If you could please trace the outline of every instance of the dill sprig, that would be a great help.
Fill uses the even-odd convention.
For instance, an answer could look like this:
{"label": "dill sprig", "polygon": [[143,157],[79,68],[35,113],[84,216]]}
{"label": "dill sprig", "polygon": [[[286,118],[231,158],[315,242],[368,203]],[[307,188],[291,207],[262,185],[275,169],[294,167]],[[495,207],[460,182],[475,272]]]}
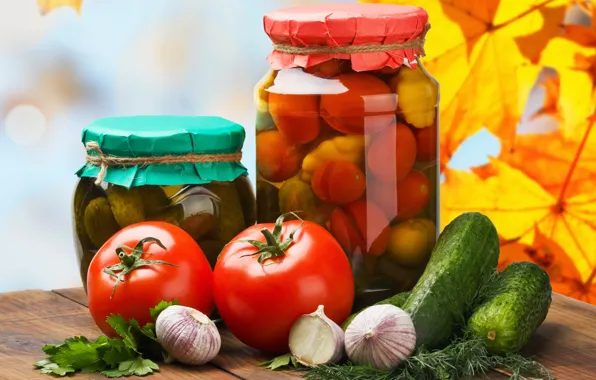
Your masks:
{"label": "dill sprig", "polygon": [[517,354],[511,354],[504,357],[493,355],[488,352],[485,344],[481,338],[467,334],[466,336],[456,339],[446,347],[440,350],[429,351],[421,349],[402,363],[398,368],[390,371],[381,371],[368,366],[359,366],[349,363],[338,365],[324,365],[309,370],[305,375],[306,380],[428,380],[467,379],[484,374],[493,369],[500,369],[510,373],[510,380],[524,380],[535,379],[554,380],[553,376],[540,363]]}

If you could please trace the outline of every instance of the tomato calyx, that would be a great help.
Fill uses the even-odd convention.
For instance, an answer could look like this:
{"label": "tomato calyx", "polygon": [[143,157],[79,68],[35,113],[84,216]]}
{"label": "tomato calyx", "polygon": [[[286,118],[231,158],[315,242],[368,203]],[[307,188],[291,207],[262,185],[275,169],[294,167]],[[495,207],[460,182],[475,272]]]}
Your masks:
{"label": "tomato calyx", "polygon": [[[254,256],[258,256],[257,261],[261,264],[266,260],[285,255],[285,252],[293,242],[294,235],[300,227],[304,224],[304,220],[298,216],[295,212],[289,212],[279,216],[275,223],[272,231],[266,228],[261,229],[261,233],[265,236],[266,242],[255,240],[238,240],[234,242],[245,242],[251,244],[259,249],[255,253],[239,256],[241,257]],[[289,235],[287,239],[281,242],[281,234],[283,222],[288,215],[291,215],[299,219],[301,222]]]}
{"label": "tomato calyx", "polygon": [[[154,242],[167,251],[167,249],[160,240],[148,236],[147,238],[141,239],[133,249],[125,245],[121,245],[115,250],[117,255],[120,260],[120,263],[103,268],[103,272],[117,279],[116,280],[112,294],[109,299],[112,299],[114,295],[119,282],[124,282],[124,276],[133,271],[141,267],[153,265],[167,265],[177,267],[177,265],[161,260],[147,260],[142,258],[144,244],[147,243]],[[126,250],[132,251],[129,254]],[[116,274],[117,270],[121,273]]]}

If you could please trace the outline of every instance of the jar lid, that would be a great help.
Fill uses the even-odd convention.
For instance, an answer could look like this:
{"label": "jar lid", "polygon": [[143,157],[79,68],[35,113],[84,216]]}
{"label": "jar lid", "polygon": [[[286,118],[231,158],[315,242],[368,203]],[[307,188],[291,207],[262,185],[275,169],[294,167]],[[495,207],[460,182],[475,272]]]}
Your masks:
{"label": "jar lid", "polygon": [[424,37],[429,27],[427,11],[418,7],[387,4],[352,3],[336,3],[286,8],[274,11],[264,16],[264,29],[274,44],[274,48],[267,60],[275,70],[294,67],[306,68],[335,58],[351,60],[352,69],[356,71],[365,71],[379,69],[385,67],[397,68],[405,63],[414,68],[417,63],[416,58],[424,55]]}
{"label": "jar lid", "polygon": [[87,162],[76,174],[80,177],[91,177],[111,183],[127,187],[147,185],[165,185],[204,184],[213,181],[232,181],[242,175],[247,175],[247,170],[241,163],[241,152],[245,137],[245,131],[242,126],[220,117],[204,116],[130,116],[98,119],[82,130],[82,141],[87,150]]}

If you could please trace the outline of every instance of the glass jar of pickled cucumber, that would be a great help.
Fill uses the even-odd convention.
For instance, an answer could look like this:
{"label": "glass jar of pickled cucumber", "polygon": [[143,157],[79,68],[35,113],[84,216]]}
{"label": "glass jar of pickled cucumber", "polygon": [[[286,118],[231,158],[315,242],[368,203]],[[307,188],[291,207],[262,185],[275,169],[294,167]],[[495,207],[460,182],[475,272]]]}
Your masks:
{"label": "glass jar of pickled cucumber", "polygon": [[226,243],[248,226],[254,224],[256,216],[255,196],[245,168],[241,162],[241,152],[246,133],[242,126],[219,117],[147,116],[99,119],[88,126],[82,132],[82,140],[87,150],[86,163],[77,173],[79,179],[74,192],[73,213],[75,243],[82,282],[86,286],[87,271],[91,260],[98,249],[117,231],[133,224],[145,221],[165,221],[179,226],[196,240],[213,266],[220,251]]}
{"label": "glass jar of pickled cucumber", "polygon": [[438,119],[439,85],[420,64],[425,36],[429,28],[427,12],[419,7],[376,4],[327,4],[277,10],[264,16],[264,28],[274,45],[268,60],[272,68],[254,88],[257,107],[256,133],[257,187],[257,222],[272,222],[281,213],[299,210],[304,218],[325,226],[339,242],[353,265],[357,298],[356,307],[366,306],[386,297],[411,288],[422,274],[438,235]]}

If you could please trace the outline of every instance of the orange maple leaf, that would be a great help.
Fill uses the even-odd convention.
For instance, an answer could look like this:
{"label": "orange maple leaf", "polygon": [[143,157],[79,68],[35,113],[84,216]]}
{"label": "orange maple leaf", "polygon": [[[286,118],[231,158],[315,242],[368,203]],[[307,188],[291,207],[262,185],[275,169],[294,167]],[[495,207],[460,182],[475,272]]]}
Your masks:
{"label": "orange maple leaf", "polygon": [[57,8],[64,6],[68,6],[74,9],[78,13],[80,13],[81,8],[83,0],[37,0],[38,6],[42,15],[46,14]]}
{"label": "orange maple leaf", "polygon": [[520,261],[527,261],[536,263],[545,269],[549,275],[553,291],[589,303],[596,304],[596,284],[593,283],[596,275],[596,268],[592,270],[588,278],[583,282],[572,260],[565,252],[561,246],[547,237],[536,228],[534,236],[534,241],[532,245],[520,243],[517,239],[501,241],[501,251],[499,261],[499,269],[501,270],[513,262]]}
{"label": "orange maple leaf", "polygon": [[[564,27],[566,39],[567,38],[585,46],[592,46],[596,45],[596,24],[592,22],[590,25],[574,24],[566,24]],[[596,7],[593,5],[591,0],[583,0],[581,1],[577,0],[576,4],[585,14],[590,16],[593,21],[596,12]]]}
{"label": "orange maple leaf", "polygon": [[[563,35],[557,38],[553,38],[547,45],[541,55],[540,65],[553,68],[558,72],[560,87],[558,99],[558,107],[560,111],[560,118],[563,122],[563,134],[566,139],[581,141],[588,126],[588,117],[593,114],[596,109],[596,91],[594,85],[596,81],[596,5],[582,1],[577,3],[591,15],[591,22],[587,25],[565,25],[565,31]],[[592,145],[596,144],[596,134],[593,134],[588,143]]]}
{"label": "orange maple leaf", "polygon": [[[583,285],[590,285],[593,278],[592,272],[596,266],[596,194],[591,187],[582,192],[572,187],[574,175],[581,170],[580,162],[586,149],[586,145],[594,124],[590,123],[582,140],[578,145],[566,172],[556,174],[563,175],[558,192],[549,191],[523,171],[500,159],[491,159],[491,167],[483,178],[474,173],[457,171],[449,169],[445,171],[446,179],[441,186],[441,225],[444,226],[455,217],[465,211],[481,211],[491,219],[504,239],[518,239],[521,244],[533,245],[536,230],[565,249],[567,254],[575,263]],[[535,162],[525,162],[528,167],[533,166]],[[542,170],[551,170],[547,166]],[[534,157],[535,153],[528,156]]]}
{"label": "orange maple leaf", "polygon": [[565,137],[580,140],[587,126],[588,117],[594,112],[594,81],[596,77],[596,44],[591,47],[584,46],[564,37],[559,37],[551,40],[543,52],[540,61],[541,65],[555,69],[558,73],[560,89],[559,87],[558,105],[563,123],[562,131]]}
{"label": "orange maple leaf", "polygon": [[520,261],[528,261],[536,263],[546,270],[550,278],[553,291],[560,293],[567,293],[577,282],[581,283],[581,277],[573,262],[567,255],[561,246],[546,236],[537,228],[535,228],[533,242],[531,245],[520,243],[517,239],[501,241],[501,250],[499,260],[499,269],[501,270],[513,262]]}
{"label": "orange maple leaf", "polygon": [[[596,147],[585,145],[581,153],[581,158],[575,162],[576,156],[580,147],[580,142],[565,139],[560,131],[542,134],[518,134],[513,141],[503,143],[498,159],[511,167],[521,171],[529,178],[539,184],[545,190],[553,196],[558,197],[565,186],[565,197],[571,197],[585,193],[593,189],[596,182]],[[473,172],[483,179],[496,175],[490,163],[484,166],[472,168]],[[567,179],[570,168],[573,168],[573,175]]]}
{"label": "orange maple leaf", "polygon": [[536,85],[543,89],[544,97],[541,108],[536,111],[530,118],[531,121],[543,116],[549,116],[559,123],[563,121],[560,115],[561,109],[559,104],[560,94],[560,79],[558,73],[555,72],[545,71],[545,77]]}
{"label": "orange maple leaf", "polygon": [[368,0],[374,2],[422,6],[428,11],[433,29],[428,35],[426,50],[429,56],[422,61],[428,71],[439,81],[441,88],[441,125],[440,129],[441,167],[445,166],[464,140],[484,127],[500,138],[506,140],[513,138],[529,93],[539,74],[539,68],[527,66],[536,60],[547,41],[561,32],[566,8],[572,0],[497,0],[475,1],[453,0]]}

